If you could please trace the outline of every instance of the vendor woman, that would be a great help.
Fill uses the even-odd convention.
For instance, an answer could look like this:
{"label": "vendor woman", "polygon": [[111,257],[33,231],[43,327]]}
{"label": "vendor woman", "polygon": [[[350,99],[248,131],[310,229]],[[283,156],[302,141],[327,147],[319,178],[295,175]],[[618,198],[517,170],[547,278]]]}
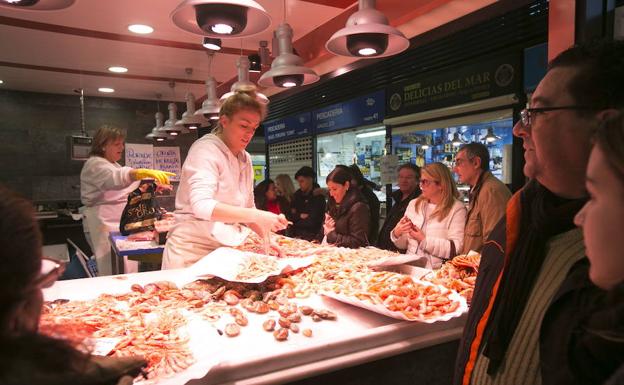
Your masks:
{"label": "vendor woman", "polygon": [[169,269],[189,266],[218,247],[235,244],[240,227],[232,224],[245,223],[262,238],[270,231],[277,231],[283,229],[288,225],[285,216],[255,209],[253,192],[254,174],[250,156],[245,149],[253,137],[256,129],[266,114],[266,106],[256,99],[255,87],[236,91],[236,92],[224,101],[219,112],[219,121],[213,132],[198,139],[191,147],[182,168],[179,188],[176,196],[175,225],[169,233],[163,256],[162,269]]}
{"label": "vendor woman", "polygon": [[[169,184],[169,177],[175,174],[157,170],[145,169],[134,169],[130,167],[123,167],[117,162],[121,159],[124,148],[125,133],[117,127],[103,126],[95,133],[89,159],[85,162],[80,175],[80,182],[81,200],[84,206],[81,210],[83,217],[83,226],[86,238],[95,256],[99,275],[110,275],[112,270],[111,249],[108,239],[109,231],[118,231],[122,213],[127,201],[128,194],[139,186],[139,181],[144,178],[154,178],[158,184]],[[124,265],[126,273],[138,272],[138,261],[129,261],[125,258]]]}

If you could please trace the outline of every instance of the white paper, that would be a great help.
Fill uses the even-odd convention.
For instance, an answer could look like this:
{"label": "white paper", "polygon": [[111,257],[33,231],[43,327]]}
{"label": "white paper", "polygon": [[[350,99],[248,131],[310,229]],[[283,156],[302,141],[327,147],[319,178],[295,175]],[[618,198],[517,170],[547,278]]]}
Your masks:
{"label": "white paper", "polygon": [[153,146],[150,144],[145,144],[125,143],[125,165],[129,167],[136,168],[144,168],[153,169],[154,167]]}
{"label": "white paper", "polygon": [[245,226],[238,224],[228,224],[221,222],[214,222],[211,233],[214,238],[224,245],[232,247],[241,245],[246,239],[250,235],[251,229]]}
{"label": "white paper", "polygon": [[[263,282],[270,276],[277,275],[308,266],[314,262],[314,257],[294,258],[282,258],[247,252],[225,247],[221,247],[208,254],[187,269],[191,276],[197,277],[208,275],[216,276],[232,282],[259,283]],[[276,262],[276,269],[259,276],[243,280],[237,278],[241,270],[241,265],[244,265],[247,259],[254,256],[260,258],[274,258]]]}

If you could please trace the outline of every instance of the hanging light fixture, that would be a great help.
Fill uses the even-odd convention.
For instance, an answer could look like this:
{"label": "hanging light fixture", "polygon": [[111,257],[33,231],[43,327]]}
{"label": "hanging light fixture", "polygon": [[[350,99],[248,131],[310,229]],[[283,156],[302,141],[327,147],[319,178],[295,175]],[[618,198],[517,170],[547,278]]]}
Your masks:
{"label": "hanging light fixture", "polygon": [[484,140],[488,143],[492,143],[501,138],[499,137],[494,134],[493,127],[489,127],[487,131],[487,134],[480,140]]}
{"label": "hanging light fixture", "polygon": [[465,143],[461,140],[460,135],[458,131],[456,131],[453,136],[453,138],[451,142],[453,146],[460,146]]}
{"label": "hanging light fixture", "polygon": [[160,101],[162,94],[156,94],[157,102],[157,113],[155,114],[156,126],[152,128],[151,132],[146,135],[145,139],[161,142],[167,139],[167,134],[159,130],[163,127],[164,115],[160,111]]}
{"label": "hanging light fixture", "polygon": [[16,9],[29,10],[39,10],[43,11],[58,10],[67,8],[74,4],[75,0],[49,0],[45,1],[37,0],[0,0],[0,7],[4,7]]}
{"label": "hanging light fixture", "polygon": [[270,53],[268,47],[268,41],[262,39],[259,43],[259,48],[258,53],[260,60],[261,67],[269,66],[270,60]]}
{"label": "hanging light fixture", "polygon": [[189,32],[215,38],[236,36],[240,37],[254,35],[266,30],[271,25],[271,17],[261,5],[252,0],[185,0],[173,10],[170,16],[173,22],[180,28]]}
{"label": "hanging light fixture", "polygon": [[182,124],[190,130],[195,130],[202,126],[206,126],[208,123],[204,117],[200,114],[196,114],[195,107],[196,100],[194,95],[188,91],[185,98],[186,102],[187,109],[182,115]]}
{"label": "hanging light fixture", "polygon": [[221,39],[208,37],[204,37],[202,45],[207,49],[215,51],[219,51],[222,47],[222,43]]}
{"label": "hanging light fixture", "polygon": [[375,8],[375,0],[358,0],[358,11],[351,15],[347,21],[346,26],[338,31],[327,41],[326,46],[327,50],[337,55],[344,56],[369,58],[373,58],[389,56],[399,53],[405,50],[409,47],[409,41],[401,31],[389,25],[387,17]]}
{"label": "hanging light fixture", "polygon": [[258,84],[265,87],[276,86],[286,88],[310,84],[315,82],[320,79],[314,70],[304,66],[303,59],[293,53],[292,41],[293,31],[289,24],[284,22],[277,27],[276,36],[279,44],[278,55],[271,65],[271,69],[262,75],[259,80]]}
{"label": "hanging light fixture", "polygon": [[[221,102],[225,101],[228,97],[234,94],[234,92],[240,89],[247,89],[251,87],[256,87],[254,83],[249,80],[249,62],[248,58],[244,56],[240,56],[237,60],[238,77],[238,81],[234,83],[231,87],[231,91],[221,96],[220,101]],[[269,100],[265,95],[259,92],[256,92],[256,98],[260,103],[264,104],[268,104]]]}
{"label": "hanging light fixture", "polygon": [[219,116],[219,112],[220,108],[218,104],[217,94],[216,87],[216,80],[211,76],[205,81],[206,87],[206,98],[203,102],[201,108],[195,112],[195,115],[203,116],[205,118],[211,120],[217,120]]}
{"label": "hanging light fixture", "polygon": [[169,117],[161,128],[160,131],[165,133],[170,136],[175,137],[182,133],[184,127],[177,118],[177,105],[172,102],[168,104]]}
{"label": "hanging light fixture", "polygon": [[259,54],[255,53],[254,54],[248,55],[248,60],[250,61],[250,65],[249,72],[254,72],[258,73],[261,72],[261,60]]}

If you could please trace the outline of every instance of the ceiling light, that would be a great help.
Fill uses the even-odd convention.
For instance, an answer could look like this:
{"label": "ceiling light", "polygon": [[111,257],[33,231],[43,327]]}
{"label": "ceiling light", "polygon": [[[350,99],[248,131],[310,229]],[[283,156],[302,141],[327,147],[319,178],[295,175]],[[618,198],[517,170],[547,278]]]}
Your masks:
{"label": "ceiling light", "polygon": [[256,53],[247,56],[250,62],[250,65],[249,72],[254,72],[258,73],[261,72],[261,62],[260,55]]}
{"label": "ceiling light", "polygon": [[202,45],[206,48],[211,50],[215,50],[216,51],[221,50],[222,44],[222,43],[221,39],[215,38],[205,37],[204,36]]}
{"label": "ceiling light", "polygon": [[487,131],[487,135],[486,135],[481,139],[484,140],[488,143],[492,143],[501,138],[499,137],[494,134],[493,127],[489,127]]}
{"label": "ceiling light", "polygon": [[172,20],[179,28],[192,33],[216,38],[233,36],[240,37],[255,35],[267,29],[271,23],[271,17],[261,5],[252,0],[185,0],[173,10],[170,16]]}
{"label": "ceiling light", "polygon": [[451,142],[453,146],[459,146],[465,143],[461,140],[458,132],[455,132],[453,136],[452,142]]}
{"label": "ceiling light", "polygon": [[58,10],[62,9],[67,8],[74,4],[75,0],[49,0],[45,1],[33,0],[0,0],[0,7],[15,8],[31,10],[41,10],[45,11],[50,10]]}
{"label": "ceiling light", "polygon": [[182,123],[187,129],[194,130],[200,127],[207,125],[206,119],[201,115],[195,114],[195,104],[196,102],[195,97],[192,93],[188,92],[185,97],[187,110],[182,114]]}
{"label": "ceiling light", "polygon": [[101,87],[97,89],[99,90],[97,91],[104,93],[112,93],[116,91],[112,88],[106,87]]}
{"label": "ceiling light", "polygon": [[194,113],[197,115],[199,115],[211,120],[217,120],[219,116],[219,111],[220,109],[218,103],[216,87],[216,81],[213,77],[209,77],[205,82],[206,86],[206,98],[203,102],[201,108]]}
{"label": "ceiling light", "polygon": [[386,135],[386,131],[384,128],[384,130],[368,132],[356,134],[356,138],[364,138],[380,136],[384,136]]}
{"label": "ceiling light", "polygon": [[[246,56],[241,56],[237,59],[238,77],[238,81],[234,83],[231,87],[231,91],[221,96],[220,102],[222,102],[229,97],[234,94],[234,92],[240,89],[248,89],[251,87],[256,87],[254,83],[249,80],[249,60]],[[256,100],[263,104],[268,104],[269,100],[265,95],[257,91],[256,92]]]}
{"label": "ceiling light", "polygon": [[125,73],[129,70],[127,68],[119,66],[112,66],[107,69],[111,72],[118,73]]}
{"label": "ceiling light", "polygon": [[128,30],[131,32],[138,34],[149,34],[153,32],[154,28],[150,26],[146,25],[138,24],[128,25]]}
{"label": "ceiling light", "polygon": [[422,144],[421,147],[423,150],[426,150],[430,148],[429,144]]}
{"label": "ceiling light", "polygon": [[160,131],[172,136],[176,136],[183,131],[184,125],[178,124],[177,113],[177,105],[172,102],[168,104],[169,118],[165,121],[164,125],[160,129]]}
{"label": "ceiling light", "polygon": [[0,80],[0,84],[3,84],[5,82],[2,80]]}
{"label": "ceiling light", "polygon": [[164,115],[160,112],[155,113],[156,125],[157,126],[153,127],[152,131],[145,136],[146,139],[150,140],[159,141],[163,141],[167,139],[167,135],[165,132],[161,132],[161,129],[163,126]]}
{"label": "ceiling light", "polygon": [[276,36],[279,44],[278,55],[271,65],[271,69],[262,75],[259,80],[258,84],[265,87],[276,86],[286,88],[314,83],[320,79],[314,70],[304,66],[303,59],[293,53],[292,42],[293,31],[289,24],[283,23],[278,26],[276,32]]}
{"label": "ceiling light", "polygon": [[401,52],[405,50],[409,47],[409,40],[397,29],[389,25],[387,17],[375,8],[375,0],[359,0],[359,7],[358,11],[351,15],[347,21],[346,26],[338,31],[327,41],[326,46],[327,50],[337,55],[344,56],[353,56],[367,58],[390,56]]}

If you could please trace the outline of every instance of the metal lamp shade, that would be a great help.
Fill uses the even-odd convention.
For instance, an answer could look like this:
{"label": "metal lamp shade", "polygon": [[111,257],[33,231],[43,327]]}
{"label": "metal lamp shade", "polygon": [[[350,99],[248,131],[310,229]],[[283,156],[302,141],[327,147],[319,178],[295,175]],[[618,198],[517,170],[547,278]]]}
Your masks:
{"label": "metal lamp shade", "polygon": [[169,113],[169,119],[166,120],[163,127],[160,128],[160,131],[172,136],[176,136],[182,132],[185,127],[182,125],[178,125],[177,112],[177,107],[175,103],[169,103],[168,107]]}
{"label": "metal lamp shade", "polygon": [[[228,98],[234,94],[237,90],[244,89],[256,88],[255,84],[249,80],[249,69],[250,63],[248,58],[244,56],[240,56],[237,60],[238,77],[238,81],[231,85],[231,91],[222,95],[220,99],[220,103],[222,103]],[[268,104],[269,100],[265,95],[257,91],[256,92],[256,100],[260,103],[264,104]]]}
{"label": "metal lamp shade", "polygon": [[211,120],[217,120],[219,116],[219,112],[220,108],[218,104],[217,94],[216,87],[216,81],[213,77],[209,77],[205,82],[206,86],[206,98],[203,102],[201,108],[195,112],[195,115],[202,116],[206,119]]}
{"label": "metal lamp shade", "polygon": [[283,23],[276,29],[276,34],[279,44],[279,53],[271,65],[271,69],[262,75],[257,84],[266,87],[274,86],[286,88],[314,83],[320,79],[315,71],[305,66],[302,58],[293,53],[292,44],[292,28],[287,23]]}
{"label": "metal lamp shade", "polygon": [[161,129],[163,126],[164,115],[160,112],[155,113],[156,125],[152,130],[152,131],[145,136],[146,139],[156,141],[162,141],[166,140],[168,136],[167,135],[166,133],[161,131]]}
{"label": "metal lamp shade", "polygon": [[337,31],[326,43],[326,49],[336,55],[352,57],[375,58],[390,56],[401,52],[405,50],[409,47],[409,40],[405,37],[401,31],[389,25],[386,16],[382,13],[374,8],[375,4],[375,0],[359,0],[359,10],[349,17],[345,27]]}
{"label": "metal lamp shade", "polygon": [[181,119],[183,126],[190,130],[194,130],[204,126],[208,123],[205,118],[201,115],[195,115],[195,98],[193,94],[189,92],[185,97],[187,109],[182,115],[182,119]]}
{"label": "metal lamp shade", "polygon": [[[271,17],[261,5],[252,0],[185,0],[173,10],[170,16],[172,20],[179,28],[192,33],[213,38],[250,36],[260,33],[270,27]],[[222,33],[215,32],[214,28],[216,24],[231,25],[231,31]]]}
{"label": "metal lamp shade", "polygon": [[37,0],[26,0],[10,2],[3,0],[0,3],[0,7],[4,7],[8,8],[24,10],[38,10],[45,11],[58,10],[67,8],[71,6],[75,3],[75,0],[49,0],[45,1]]}
{"label": "metal lamp shade", "polygon": [[222,46],[222,42],[221,39],[206,37],[203,38],[202,46],[209,50],[216,51],[221,50]]}

